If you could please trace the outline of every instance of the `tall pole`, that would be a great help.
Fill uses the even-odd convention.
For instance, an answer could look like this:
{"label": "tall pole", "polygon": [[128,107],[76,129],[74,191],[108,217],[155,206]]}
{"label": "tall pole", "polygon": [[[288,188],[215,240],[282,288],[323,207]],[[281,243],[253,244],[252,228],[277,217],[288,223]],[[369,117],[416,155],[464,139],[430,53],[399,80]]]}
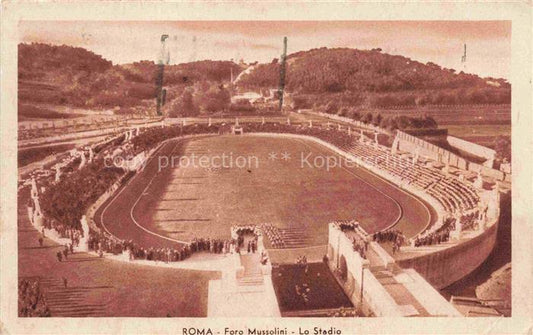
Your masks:
{"label": "tall pole", "polygon": [[160,58],[158,62],[157,74],[155,80],[156,90],[155,95],[156,93],[156,109],[157,115],[162,115],[161,108],[163,104],[164,106],[166,96],[166,92],[163,88],[163,83],[164,65],[169,62],[168,55],[165,55],[165,41],[169,36],[166,34],[161,35],[161,53]]}
{"label": "tall pole", "polygon": [[364,268],[365,267],[361,266],[361,281],[360,298],[360,304],[362,310],[363,302],[363,292],[364,276]]}
{"label": "tall pole", "polygon": [[279,110],[282,111],[284,95],[285,82],[286,68],[286,64],[287,42],[287,37],[284,37],[284,45],[283,52],[281,56],[280,73],[280,80],[278,92],[279,96]]}

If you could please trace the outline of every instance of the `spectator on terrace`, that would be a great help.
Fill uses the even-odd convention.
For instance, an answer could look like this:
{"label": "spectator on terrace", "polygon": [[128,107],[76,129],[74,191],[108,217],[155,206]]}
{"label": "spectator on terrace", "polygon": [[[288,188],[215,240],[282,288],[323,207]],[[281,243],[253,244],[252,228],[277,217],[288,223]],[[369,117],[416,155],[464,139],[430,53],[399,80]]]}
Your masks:
{"label": "spectator on terrace", "polygon": [[63,251],[63,254],[66,261],[68,258],[68,254],[69,250],[67,245],[65,245],[65,247]]}

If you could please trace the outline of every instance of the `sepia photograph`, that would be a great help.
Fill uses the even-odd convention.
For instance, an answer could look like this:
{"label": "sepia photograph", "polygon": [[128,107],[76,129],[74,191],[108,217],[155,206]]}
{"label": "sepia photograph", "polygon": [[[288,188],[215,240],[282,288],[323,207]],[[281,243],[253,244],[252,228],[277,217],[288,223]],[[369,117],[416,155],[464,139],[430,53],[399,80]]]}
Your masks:
{"label": "sepia photograph", "polygon": [[10,222],[16,240],[8,251],[16,266],[16,283],[8,287],[19,303],[9,306],[18,320],[40,319],[179,318],[271,318],[268,324],[236,327],[178,324],[176,334],[268,335],[355,334],[327,322],[303,326],[276,324],[276,319],[317,320],[433,317],[461,319],[513,318],[514,271],[512,255],[513,190],[512,121],[515,86],[512,80],[512,20],[245,20],[234,20],[77,20],[18,20],[13,30],[15,81],[13,85],[15,165],[10,175],[2,174],[3,182],[17,183],[16,192],[5,199],[16,215]]}

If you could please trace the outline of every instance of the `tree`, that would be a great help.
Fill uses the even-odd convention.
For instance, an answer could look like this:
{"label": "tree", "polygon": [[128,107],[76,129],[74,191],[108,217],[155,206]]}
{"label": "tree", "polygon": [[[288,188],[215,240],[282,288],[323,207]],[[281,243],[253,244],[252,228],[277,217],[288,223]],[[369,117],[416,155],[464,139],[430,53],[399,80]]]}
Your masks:
{"label": "tree", "polygon": [[333,100],[332,100],[328,102],[325,107],[325,113],[332,114],[337,114],[338,110],[339,110],[337,101]]}
{"label": "tree", "polygon": [[344,117],[348,116],[349,109],[347,107],[343,107],[339,109],[338,115]]}
{"label": "tree", "polygon": [[511,152],[512,154],[511,145],[511,141],[510,137],[503,136],[499,135],[501,136],[496,137],[494,141],[494,149],[496,152],[496,158],[501,160],[506,159],[510,162],[511,160]]}
{"label": "tree", "polygon": [[391,117],[389,123],[388,128],[392,131],[397,130],[399,128],[397,120],[395,117]]}
{"label": "tree", "polygon": [[379,113],[373,117],[373,121],[372,123],[377,126],[380,125],[383,118],[381,114]]}
{"label": "tree", "polygon": [[218,111],[222,111],[227,109],[230,105],[231,99],[229,91],[221,85],[211,87],[206,93],[198,95],[198,103],[202,110],[211,113]]}
{"label": "tree", "polygon": [[185,90],[182,95],[173,101],[169,113],[169,117],[181,117],[194,116],[198,115],[199,111],[198,107],[194,104],[192,92],[189,90]]}
{"label": "tree", "polygon": [[396,118],[395,119],[397,123],[398,129],[403,130],[409,127],[410,125],[410,121],[408,117],[403,115]]}
{"label": "tree", "polygon": [[430,116],[425,116],[424,121],[424,126],[422,127],[430,129],[434,129],[438,128],[438,125],[434,118]]}
{"label": "tree", "polygon": [[254,106],[251,103],[248,99],[240,99],[231,104],[231,111],[236,112],[251,112],[255,110]]}
{"label": "tree", "polygon": [[372,112],[367,112],[363,117],[361,120],[362,122],[367,124],[372,122],[373,116]]}
{"label": "tree", "polygon": [[358,111],[354,109],[356,108],[352,108],[351,113],[351,117],[353,120],[360,121],[362,117],[361,113]]}

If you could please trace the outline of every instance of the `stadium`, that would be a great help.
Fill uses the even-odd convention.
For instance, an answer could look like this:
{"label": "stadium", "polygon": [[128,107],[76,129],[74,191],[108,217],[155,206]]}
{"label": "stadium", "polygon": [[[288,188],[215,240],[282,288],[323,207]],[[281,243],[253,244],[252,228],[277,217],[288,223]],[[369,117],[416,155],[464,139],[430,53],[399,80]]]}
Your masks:
{"label": "stadium", "polygon": [[[510,316],[510,230],[511,224],[510,85],[505,79],[485,78],[383,52],[380,47],[367,50],[320,47],[287,55],[287,41],[284,37],[282,57],[271,62],[197,61],[178,64],[144,61],[117,65],[86,49],[37,43],[19,44],[18,211],[19,317],[406,317]],[[161,56],[168,58],[168,41],[176,40],[163,33],[160,37]]]}
{"label": "stadium", "polygon": [[[435,289],[444,288],[466,276],[483,263],[494,247],[500,203],[498,184],[468,173],[421,156],[419,149],[413,154],[401,151],[401,132],[396,132],[393,148],[380,144],[376,127],[344,122],[299,122],[288,119],[284,122],[247,122],[237,119],[231,124],[224,122],[166,124],[161,122],[151,127],[138,127],[88,148],[89,163],[85,163],[85,151],[73,153],[60,162],[53,182],[46,184],[41,206],[35,178],[28,179],[32,189],[28,209],[29,220],[39,229],[54,228],[79,245],[85,243],[88,252],[120,262],[202,271],[220,269],[221,279],[209,279],[206,315],[239,316],[260,300],[268,306],[254,311],[259,315],[298,316],[363,315],[402,316],[461,315]],[[86,169],[103,177],[108,189],[91,204],[76,229],[57,228],[55,198],[79,186],[74,180],[70,186],[61,183],[61,169],[70,174],[83,174]],[[241,292],[237,302],[243,309],[224,310],[219,307],[236,293]],[[377,286],[365,289],[355,274],[365,275]],[[357,259],[359,263],[349,263],[348,258]],[[462,256],[465,252],[471,254],[465,261]],[[433,299],[422,298],[433,292]],[[325,294],[333,299],[320,299]]]}

